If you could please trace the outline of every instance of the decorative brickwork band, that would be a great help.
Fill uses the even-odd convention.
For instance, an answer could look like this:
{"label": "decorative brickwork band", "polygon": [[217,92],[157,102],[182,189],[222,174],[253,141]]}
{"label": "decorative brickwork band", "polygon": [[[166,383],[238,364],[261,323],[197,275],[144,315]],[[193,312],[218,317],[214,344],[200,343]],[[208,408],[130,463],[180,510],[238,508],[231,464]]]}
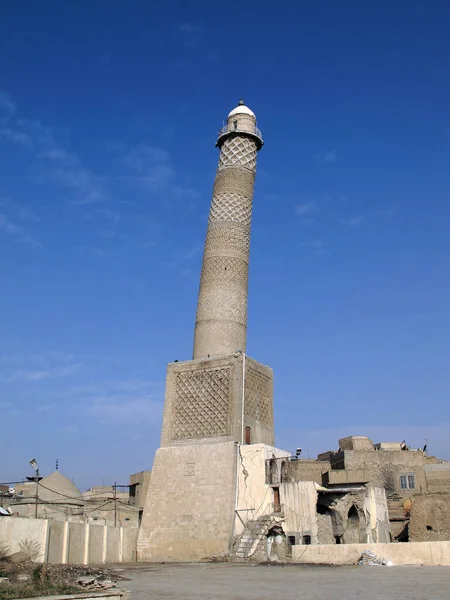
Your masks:
{"label": "decorative brickwork band", "polygon": [[209,370],[177,373],[175,382],[176,402],[173,408],[172,439],[182,439],[212,437],[230,434],[230,409],[229,405],[230,391],[230,371],[229,367]]}
{"label": "decorative brickwork band", "polygon": [[256,167],[256,155],[262,144],[254,115],[246,112],[231,112],[225,128],[221,130],[217,144],[220,149],[219,163],[213,190],[202,268],[194,340],[194,359],[218,356],[246,350],[248,272],[253,191]]}

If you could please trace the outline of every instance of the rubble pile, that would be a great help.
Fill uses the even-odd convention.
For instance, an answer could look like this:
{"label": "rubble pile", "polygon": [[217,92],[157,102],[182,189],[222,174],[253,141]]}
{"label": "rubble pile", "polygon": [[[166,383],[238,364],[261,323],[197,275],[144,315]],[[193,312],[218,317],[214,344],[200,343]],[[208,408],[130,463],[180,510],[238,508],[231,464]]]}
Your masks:
{"label": "rubble pile", "polygon": [[358,562],[358,566],[393,566],[392,562],[386,559],[378,557],[375,553],[370,550],[365,550],[361,556]]}
{"label": "rubble pile", "polygon": [[76,581],[77,584],[88,589],[110,589],[116,587],[116,582],[109,579],[100,579],[94,576],[85,576],[83,577],[79,577]]}

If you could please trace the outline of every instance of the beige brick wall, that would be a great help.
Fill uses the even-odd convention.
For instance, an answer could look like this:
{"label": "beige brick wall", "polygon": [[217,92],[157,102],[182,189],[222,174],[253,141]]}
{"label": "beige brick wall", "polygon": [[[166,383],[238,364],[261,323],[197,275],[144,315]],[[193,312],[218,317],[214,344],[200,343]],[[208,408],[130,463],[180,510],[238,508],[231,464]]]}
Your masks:
{"label": "beige brick wall", "polygon": [[156,453],[152,474],[152,479],[147,498],[138,539],[138,560],[157,561],[186,561],[225,555],[228,553],[232,535],[236,497],[236,446],[234,442],[204,442],[161,448]]}

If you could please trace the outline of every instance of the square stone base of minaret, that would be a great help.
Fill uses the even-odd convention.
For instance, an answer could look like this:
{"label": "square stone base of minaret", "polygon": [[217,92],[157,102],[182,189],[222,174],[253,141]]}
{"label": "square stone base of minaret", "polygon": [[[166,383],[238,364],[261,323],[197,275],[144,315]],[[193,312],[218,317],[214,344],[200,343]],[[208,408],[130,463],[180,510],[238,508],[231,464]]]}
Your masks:
{"label": "square stone base of minaret", "polygon": [[234,527],[234,515],[236,495],[236,462],[237,444],[227,441],[161,448],[156,453],[152,471],[151,479],[138,538],[138,560],[155,562],[166,561],[194,561],[208,558],[228,555]]}
{"label": "square stone base of minaret", "polygon": [[167,371],[163,425],[161,437],[161,446],[195,443],[206,438],[212,439],[236,441],[243,443],[263,443],[269,445],[274,445],[273,394],[273,370],[241,353],[206,359],[169,363]]}
{"label": "square stone base of minaret", "polygon": [[238,352],[239,354],[168,364],[164,415],[160,449],[156,453],[138,539],[138,559],[149,561],[186,561],[228,555],[234,532],[238,444],[261,444],[274,445],[273,408],[273,374],[271,369]]}

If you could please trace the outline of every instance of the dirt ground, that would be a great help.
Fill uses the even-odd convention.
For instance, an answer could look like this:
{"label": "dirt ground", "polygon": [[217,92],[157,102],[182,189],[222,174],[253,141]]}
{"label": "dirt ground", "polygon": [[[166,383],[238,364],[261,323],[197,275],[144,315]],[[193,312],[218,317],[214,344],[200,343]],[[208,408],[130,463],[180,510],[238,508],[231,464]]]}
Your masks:
{"label": "dirt ground", "polygon": [[450,567],[340,567],[289,565],[258,565],[254,566],[222,564],[157,565],[139,564],[120,573],[130,579],[119,583],[121,587],[131,590],[131,600],[165,599],[164,600],[294,600],[301,598],[309,600],[325,600],[331,598],[343,600],[447,600],[450,596]]}

